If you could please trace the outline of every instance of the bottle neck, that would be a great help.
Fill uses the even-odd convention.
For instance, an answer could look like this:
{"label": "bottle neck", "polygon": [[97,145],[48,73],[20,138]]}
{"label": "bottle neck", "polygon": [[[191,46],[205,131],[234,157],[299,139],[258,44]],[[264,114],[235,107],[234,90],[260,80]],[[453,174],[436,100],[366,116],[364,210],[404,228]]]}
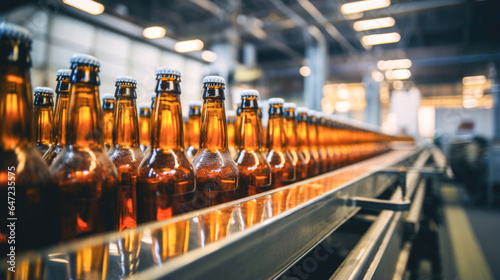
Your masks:
{"label": "bottle neck", "polygon": [[27,44],[19,43],[5,39],[1,41],[0,52],[0,89],[0,119],[4,120],[0,128],[0,149],[5,150],[12,150],[20,146],[31,145],[34,138],[32,105],[31,82],[29,70],[31,63],[29,53],[30,48]]}
{"label": "bottle neck", "polygon": [[309,116],[308,121],[308,134],[310,146],[314,148],[317,148],[318,143],[317,134],[316,117],[314,116]]}
{"label": "bottle neck", "polygon": [[299,113],[297,120],[298,118],[297,127],[297,134],[300,145],[304,148],[309,148],[308,130],[307,117],[305,114],[300,115]]}
{"label": "bottle neck", "polygon": [[285,130],[288,147],[291,149],[297,149],[299,145],[298,146],[297,135],[297,126],[294,111],[290,110],[286,110],[285,117]]}
{"label": "bottle neck", "polygon": [[69,106],[70,86],[69,80],[62,80],[57,83],[56,90],[57,96],[54,115],[53,134],[53,139],[54,143],[60,145],[64,145],[66,140],[66,126]]}
{"label": "bottle neck", "polygon": [[86,66],[81,66],[77,65],[72,71],[71,88],[70,100],[69,104],[66,141],[67,145],[72,145],[81,148],[102,148],[103,143],[102,134],[102,121],[98,87],[99,83],[98,68]]}
{"label": "bottle neck", "polygon": [[114,115],[113,138],[113,145],[121,147],[139,147],[140,143],[139,136],[138,115],[137,113],[136,100],[137,96],[135,91],[135,87],[131,86],[118,86],[115,94],[116,98],[116,107]]}
{"label": "bottle neck", "polygon": [[180,94],[170,91],[159,91],[155,101],[154,110],[152,118],[153,119],[152,124],[154,124],[151,129],[152,131],[151,145],[153,149],[178,150],[183,150],[184,146],[183,139],[184,139],[182,114],[180,102]]}
{"label": "bottle neck", "polygon": [[53,98],[46,96],[39,96],[35,98],[35,109],[34,107],[35,115],[35,129],[36,143],[39,144],[48,145],[52,143],[52,125],[53,111],[52,107],[53,103]]}
{"label": "bottle neck", "polygon": [[211,97],[204,94],[204,101],[202,113],[200,136],[200,145],[202,149],[217,150],[228,150],[228,142],[226,118],[224,107],[224,99],[217,97]]}
{"label": "bottle neck", "polygon": [[268,150],[285,150],[287,146],[286,136],[284,130],[284,120],[283,115],[282,108],[275,108],[272,105],[270,108],[269,120],[268,124],[267,145]]}
{"label": "bottle neck", "polygon": [[227,121],[227,127],[228,143],[229,147],[236,147],[236,126],[240,126],[241,125],[236,125],[236,117],[229,117]]}
{"label": "bottle neck", "polygon": [[200,138],[200,124],[201,116],[198,108],[198,114],[191,114],[189,117],[187,125],[188,136],[187,138],[189,147],[190,146],[192,146],[198,149],[199,148]]}
{"label": "bottle neck", "polygon": [[262,147],[262,141],[261,134],[262,136],[261,126],[259,125],[260,119],[258,115],[257,109],[253,108],[243,108],[241,115],[242,120],[241,127],[241,141],[239,145],[239,150],[260,150]]}

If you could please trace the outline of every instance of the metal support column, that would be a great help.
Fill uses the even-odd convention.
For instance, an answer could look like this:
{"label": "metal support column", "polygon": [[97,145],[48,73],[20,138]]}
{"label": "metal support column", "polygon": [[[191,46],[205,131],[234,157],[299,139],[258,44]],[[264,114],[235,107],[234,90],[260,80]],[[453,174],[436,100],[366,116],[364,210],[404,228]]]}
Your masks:
{"label": "metal support column", "polygon": [[373,125],[380,126],[380,99],[379,95],[380,89],[379,83],[372,78],[370,72],[364,77],[363,81],[365,85],[365,93],[366,107],[364,119],[365,122]]}
{"label": "metal support column", "polygon": [[306,107],[316,110],[321,110],[321,100],[323,96],[323,89],[328,73],[328,69],[327,65],[328,59],[328,52],[326,40],[320,30],[314,26],[309,26],[309,32],[315,40],[307,45],[305,50],[306,60],[306,64],[311,70],[311,74],[304,79],[304,99]]}

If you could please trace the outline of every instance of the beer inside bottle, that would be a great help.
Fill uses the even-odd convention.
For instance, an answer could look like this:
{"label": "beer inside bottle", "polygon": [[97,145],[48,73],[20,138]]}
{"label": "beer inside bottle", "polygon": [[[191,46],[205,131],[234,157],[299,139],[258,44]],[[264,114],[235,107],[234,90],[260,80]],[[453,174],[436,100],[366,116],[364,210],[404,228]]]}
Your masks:
{"label": "beer inside bottle", "polygon": [[189,104],[189,116],[187,124],[187,132],[186,130],[187,138],[186,136],[188,148],[186,152],[189,158],[193,159],[199,149],[200,145],[200,131],[201,115],[202,101],[191,101]]}
{"label": "beer inside bottle", "polygon": [[145,152],[146,150],[150,145],[150,135],[151,137],[150,128],[150,124],[151,112],[150,105],[148,104],[140,104],[139,109],[139,132],[140,146],[142,151]]}
{"label": "beer inside bottle", "polygon": [[314,153],[312,152],[310,143],[308,135],[308,127],[307,123],[308,117],[308,109],[305,107],[300,107],[296,109],[297,117],[297,133],[300,145],[300,149],[304,156],[304,160],[307,167],[307,177],[312,177],[319,174],[319,166],[317,160]]}
{"label": "beer inside bottle", "polygon": [[[237,153],[236,134],[236,118],[237,120],[236,112],[232,110],[228,110],[226,113],[227,119],[227,126],[228,144],[228,148],[233,159],[236,157]],[[241,120],[239,125],[241,126]]]}
{"label": "beer inside bottle", "polygon": [[103,133],[104,145],[105,151],[109,151],[109,150],[113,143],[113,131],[114,119],[113,121],[114,114],[115,100],[113,94],[103,94],[102,99],[102,104],[103,129]]}
{"label": "beer inside bottle", "polygon": [[34,89],[35,102],[34,100],[35,122],[35,126],[36,144],[38,150],[42,156],[48,151],[52,142],[53,109],[53,98],[54,92],[51,88],[45,87],[38,87]]}
{"label": "beer inside bottle", "polygon": [[180,83],[180,74],[178,70],[166,67],[159,67],[156,72],[156,90],[157,94],[151,123],[156,125],[151,128],[151,147],[147,152],[139,167],[138,188],[138,199],[139,221],[144,222],[169,219],[173,216],[193,210],[196,185],[196,173],[185,152],[184,146],[183,125],[180,97],[181,92]]}
{"label": "beer inside bottle", "polygon": [[238,168],[230,154],[228,147],[227,127],[224,106],[225,95],[224,94],[225,82],[222,77],[214,76],[206,76],[203,81],[204,90],[203,95],[204,100],[202,114],[200,136],[200,149],[194,158],[193,163],[197,172],[197,206],[201,208],[207,207],[230,201],[236,199],[236,192],[238,184]]}
{"label": "beer inside bottle", "polygon": [[287,146],[293,159],[293,161],[296,166],[296,171],[297,181],[305,179],[307,176],[307,167],[305,161],[303,152],[299,149],[300,147],[297,135],[297,122],[295,112],[297,106],[293,103],[284,103],[285,130],[287,141],[288,141]]}
{"label": "beer inside bottle", "polygon": [[61,69],[57,71],[57,84],[55,92],[57,93],[52,130],[52,143],[47,151],[43,157],[47,164],[51,165],[53,161],[56,157],[62,150],[65,144],[66,132],[66,127],[69,103],[70,85],[71,85],[69,81],[71,74],[71,69]]}
{"label": "beer inside bottle", "polygon": [[260,120],[258,113],[257,101],[260,94],[255,90],[246,90],[241,93],[242,101],[241,123],[240,130],[240,141],[239,152],[236,158],[236,162],[238,166],[239,174],[239,178],[238,197],[241,198],[249,196],[269,190],[271,185],[271,168],[262,150],[262,144]]}
{"label": "beer inside bottle", "polygon": [[287,141],[284,129],[284,117],[283,106],[284,100],[281,98],[271,98],[269,101],[269,117],[267,135],[267,146],[268,150],[267,159],[271,167],[272,173],[272,178],[271,189],[273,189],[293,183],[296,178],[296,168],[291,155],[287,147]]}

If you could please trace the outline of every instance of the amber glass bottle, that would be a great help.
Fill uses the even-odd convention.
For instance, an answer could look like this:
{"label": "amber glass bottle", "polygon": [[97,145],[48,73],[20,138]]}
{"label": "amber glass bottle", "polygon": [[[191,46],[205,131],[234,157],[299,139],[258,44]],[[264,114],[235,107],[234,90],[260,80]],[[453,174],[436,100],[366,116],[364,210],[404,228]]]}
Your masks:
{"label": "amber glass bottle", "polygon": [[268,150],[267,159],[271,167],[272,173],[272,178],[271,189],[273,189],[293,183],[296,178],[296,168],[289,150],[287,147],[287,140],[285,130],[283,106],[284,100],[281,98],[272,98],[268,100],[269,106],[269,118],[267,132],[267,148]]}
{"label": "amber glass bottle", "polygon": [[225,94],[224,96],[225,81],[222,77],[216,76],[206,76],[203,81],[204,90],[203,95],[204,102],[202,112],[200,135],[200,149],[193,160],[197,173],[197,198],[197,206],[201,208],[211,206],[230,201],[235,199],[238,185],[238,168],[230,154],[228,147],[227,126],[224,106]]}
{"label": "amber glass bottle", "polygon": [[53,109],[53,98],[54,92],[51,88],[45,87],[37,87],[34,91],[34,95],[35,97],[34,102],[35,124],[36,145],[38,150],[42,156],[48,151],[52,142]]}
{"label": "amber glass bottle", "polygon": [[[18,254],[23,251],[34,249],[57,242],[59,237],[58,232],[50,229],[59,228],[54,206],[57,202],[57,195],[52,176],[46,164],[42,159],[34,144],[33,113],[32,92],[30,74],[31,60],[30,56],[31,44],[31,36],[27,29],[14,24],[3,22],[0,25],[0,174],[0,194],[3,209],[0,213],[2,223],[0,227],[0,247],[3,257],[11,253],[11,247],[15,247],[15,257],[19,264]],[[25,271],[25,279],[37,279],[36,275],[39,271]],[[9,242],[14,237],[15,243]],[[11,230],[15,233],[13,237]]]}
{"label": "amber glass bottle", "polygon": [[[240,99],[236,101],[237,108],[236,111],[236,118],[234,126],[235,127],[235,131],[240,132],[241,120],[241,114],[242,110],[241,97]],[[235,134],[235,140],[236,147],[239,147],[240,140],[240,136],[239,134]],[[231,141],[230,139],[229,141]],[[229,129],[229,126],[228,127]]]}
{"label": "amber glass bottle", "polygon": [[317,118],[316,114],[317,112],[313,110],[309,110],[308,113],[308,119],[307,124],[308,130],[308,135],[312,156],[318,163],[319,174],[324,173],[326,169],[325,167],[325,163],[322,155],[319,150],[318,140],[317,125],[316,127]]}
{"label": "amber glass bottle", "polygon": [[[128,229],[137,227],[137,193],[136,189],[138,172],[138,167],[144,156],[140,148],[140,144],[138,120],[136,102],[137,97],[136,88],[137,83],[134,78],[126,76],[118,76],[115,80],[116,89],[115,94],[116,103],[115,104],[113,132],[113,144],[108,153],[111,160],[116,166],[118,174],[118,197],[117,206],[119,226],[120,231]],[[120,259],[121,275],[128,276],[137,273],[138,259],[138,253],[140,249],[140,237],[136,234],[130,234],[125,238],[118,240],[118,250],[120,254]]]}
{"label": "amber glass bottle", "polygon": [[98,88],[100,83],[98,74],[100,63],[95,57],[83,54],[74,54],[70,60],[72,70],[70,99],[66,132],[66,144],[62,151],[52,164],[51,169],[56,176],[59,192],[61,198],[57,208],[61,214],[63,227],[59,229],[62,234],[63,241],[119,228],[116,200],[118,196],[116,168],[105,152],[103,147],[101,113]]}
{"label": "amber glass bottle", "polygon": [[141,103],[143,104],[139,104],[139,136],[141,151],[145,152],[146,150],[150,145],[150,139],[151,135],[150,128],[150,124],[151,112],[150,105],[145,103]]}
{"label": "amber glass bottle", "polygon": [[49,166],[50,166],[56,157],[62,150],[65,144],[66,132],[66,126],[68,113],[69,101],[70,87],[71,85],[69,81],[71,74],[71,69],[61,69],[57,71],[57,85],[55,91],[57,95],[52,129],[52,143],[47,151],[43,157]]}
{"label": "amber glass bottle", "polygon": [[263,192],[269,190],[271,185],[271,168],[262,150],[262,134],[260,124],[259,126],[260,119],[258,112],[257,101],[260,94],[255,90],[246,90],[241,93],[242,101],[241,124],[239,153],[236,158],[236,162],[238,166],[239,174],[239,180],[238,197],[241,198]]}
{"label": "amber glass bottle", "polygon": [[112,137],[114,121],[113,118],[114,113],[115,101],[113,94],[102,94],[102,105],[103,127],[103,135],[104,145],[105,151],[109,151],[109,150],[112,145]]}
{"label": "amber glass bottle", "polygon": [[296,171],[297,181],[307,178],[307,167],[305,162],[305,158],[300,146],[299,140],[297,134],[297,121],[295,113],[296,107],[295,103],[284,103],[283,108],[284,108],[285,126],[285,130],[286,136],[288,143],[288,148],[293,159],[293,161],[296,166]]}
{"label": "amber glass bottle", "polygon": [[308,117],[308,112],[309,110],[305,107],[298,107],[296,111],[297,115],[297,132],[300,145],[300,150],[302,151],[307,168],[307,177],[311,177],[315,176],[319,174],[319,165],[317,155],[312,151],[308,135],[308,123],[307,125]]}
{"label": "amber glass bottle", "polygon": [[187,125],[187,133],[186,131],[187,137],[186,136],[188,148],[186,152],[189,158],[193,159],[197,152],[200,146],[200,131],[201,115],[202,101],[190,101],[189,106],[189,115]]}
{"label": "amber glass bottle", "polygon": [[318,150],[322,158],[323,164],[323,168],[322,172],[326,172],[332,170],[333,159],[333,155],[331,153],[328,149],[328,143],[327,145],[328,138],[332,135],[329,135],[326,125],[326,119],[327,117],[325,113],[319,112],[316,115],[317,119],[316,120],[316,126],[317,136]]}
{"label": "amber glass bottle", "polygon": [[267,149],[266,145],[267,141],[267,130],[264,128],[263,123],[262,105],[260,101],[258,101],[258,108],[259,123],[261,134],[262,142],[262,146],[261,150],[265,153],[267,153]]}
{"label": "amber glass bottle", "polygon": [[[236,112],[232,110],[228,110],[226,113],[227,119],[227,126],[228,144],[228,148],[230,152],[232,158],[235,159],[236,157],[238,148],[236,142],[236,118],[237,120]],[[240,118],[240,122],[239,126],[241,127],[241,115]]]}
{"label": "amber glass bottle", "polygon": [[156,97],[151,123],[156,125],[151,129],[151,148],[147,152],[139,167],[138,188],[138,200],[139,220],[143,222],[164,220],[193,209],[194,195],[196,187],[196,173],[193,166],[186,155],[184,147],[183,123],[180,99],[181,90],[180,85],[180,71],[167,67],[161,67],[156,70]]}

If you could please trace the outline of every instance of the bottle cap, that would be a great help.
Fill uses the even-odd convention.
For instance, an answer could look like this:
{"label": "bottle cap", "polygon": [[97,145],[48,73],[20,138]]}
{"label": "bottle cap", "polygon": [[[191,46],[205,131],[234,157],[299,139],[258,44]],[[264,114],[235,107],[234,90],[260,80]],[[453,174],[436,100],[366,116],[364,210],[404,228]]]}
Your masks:
{"label": "bottle cap", "polygon": [[133,77],[127,76],[117,76],[115,80],[115,86],[127,84],[130,85],[135,86],[137,85],[137,81]]}
{"label": "bottle cap", "polygon": [[318,113],[314,110],[308,110],[308,116],[312,116],[316,117],[316,113]]}
{"label": "bottle cap", "polygon": [[71,69],[59,69],[56,74],[57,77],[56,80],[57,81],[68,79],[71,75],[72,71]]}
{"label": "bottle cap", "polygon": [[243,90],[241,94],[242,97],[256,97],[258,98],[259,96],[259,92],[257,90],[251,89],[245,89],[247,90]]}
{"label": "bottle cap", "polygon": [[110,100],[110,99],[114,100],[115,98],[114,99],[114,94],[108,93],[104,93],[106,94],[102,94],[101,98],[103,101],[106,100]]}
{"label": "bottle cap", "polygon": [[155,99],[157,95],[157,94],[158,93],[154,92],[152,93],[151,94],[151,99]]}
{"label": "bottle cap", "polygon": [[288,109],[296,109],[296,107],[297,107],[295,103],[287,102],[286,104],[285,102],[283,106],[285,110]]}
{"label": "bottle cap", "polygon": [[189,101],[189,107],[202,107],[203,104],[202,101],[198,100],[191,100],[193,101]]}
{"label": "bottle cap", "polygon": [[156,69],[156,79],[160,78],[161,77],[171,76],[180,78],[181,76],[181,75],[180,71],[174,68],[165,66],[163,66]]}
{"label": "bottle cap", "polygon": [[87,65],[91,66],[100,67],[100,63],[98,59],[95,57],[91,55],[85,54],[74,54],[70,59],[70,63],[71,65],[75,64],[80,65]]}
{"label": "bottle cap", "polygon": [[284,101],[284,99],[282,98],[271,98],[268,100],[268,104],[271,105],[283,105]]}
{"label": "bottle cap", "polygon": [[217,76],[206,76],[205,78],[204,76],[203,82],[204,86],[206,84],[213,84],[220,85],[224,86],[225,84],[225,79],[223,77]]}
{"label": "bottle cap", "polygon": [[34,95],[36,96],[41,94],[54,95],[54,90],[52,88],[46,87],[36,87],[34,90]]}
{"label": "bottle cap", "polygon": [[235,118],[236,116],[236,112],[233,110],[229,110],[227,112],[226,110],[226,115],[229,119],[229,117]]}
{"label": "bottle cap", "polygon": [[19,40],[25,43],[31,44],[32,38],[32,37],[28,29],[19,25],[7,22],[1,22],[0,25],[0,38],[5,36],[6,37],[12,39]]}
{"label": "bottle cap", "polygon": [[143,102],[138,104],[139,109],[150,109],[150,105],[149,103],[145,103]]}
{"label": "bottle cap", "polygon": [[309,113],[309,109],[306,107],[299,107],[296,109],[296,113],[298,114],[302,114],[304,113],[308,114]]}

